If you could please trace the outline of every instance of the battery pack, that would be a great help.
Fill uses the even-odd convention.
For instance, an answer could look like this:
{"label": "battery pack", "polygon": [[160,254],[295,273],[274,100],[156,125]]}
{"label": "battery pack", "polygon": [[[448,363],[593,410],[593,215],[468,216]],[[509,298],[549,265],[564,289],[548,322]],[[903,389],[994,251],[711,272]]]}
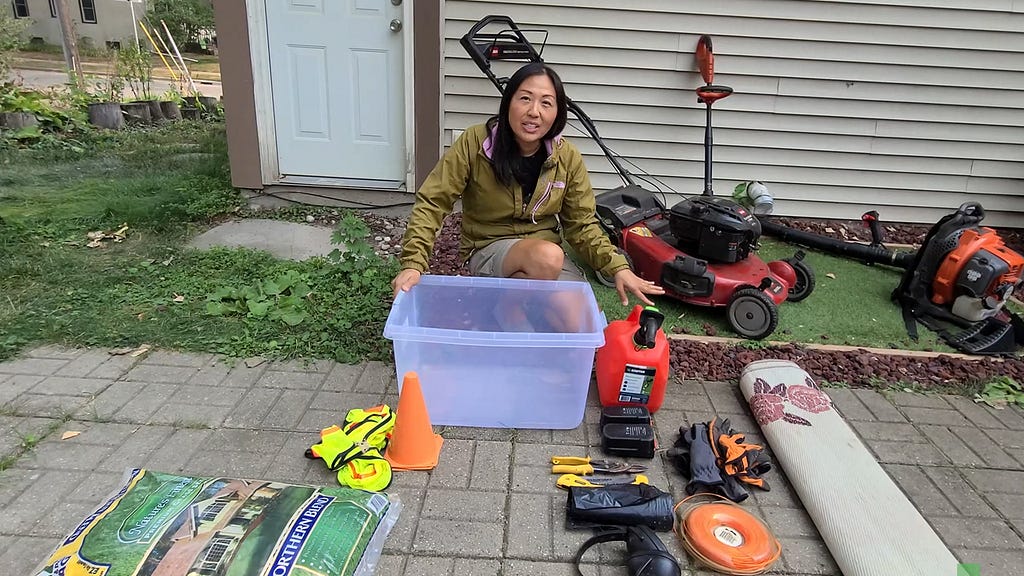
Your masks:
{"label": "battery pack", "polygon": [[602,409],[600,421],[600,426],[602,429],[609,424],[651,424],[651,415],[649,409],[645,406],[610,406]]}
{"label": "battery pack", "polygon": [[654,458],[657,445],[653,427],[649,424],[613,424],[602,425],[602,449],[606,454],[650,459]]}

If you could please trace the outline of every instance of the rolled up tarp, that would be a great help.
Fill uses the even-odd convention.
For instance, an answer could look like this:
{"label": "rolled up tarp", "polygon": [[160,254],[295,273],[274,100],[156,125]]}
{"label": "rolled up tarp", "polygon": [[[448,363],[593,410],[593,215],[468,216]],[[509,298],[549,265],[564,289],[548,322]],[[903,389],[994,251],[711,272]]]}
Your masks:
{"label": "rolled up tarp", "polygon": [[828,395],[820,389],[810,375],[793,362],[778,360],[760,360],[748,364],[742,372],[740,385],[766,440],[844,576],[877,576],[883,574],[906,576],[936,576],[957,574],[957,560],[927,522],[875,459],[834,407]]}

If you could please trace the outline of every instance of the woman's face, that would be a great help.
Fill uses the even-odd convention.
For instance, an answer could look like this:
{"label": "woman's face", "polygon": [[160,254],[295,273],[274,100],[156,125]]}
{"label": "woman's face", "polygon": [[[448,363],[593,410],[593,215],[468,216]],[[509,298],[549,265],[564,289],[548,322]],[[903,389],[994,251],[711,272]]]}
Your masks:
{"label": "woman's face", "polygon": [[522,155],[529,156],[536,152],[541,145],[543,137],[548,133],[557,115],[557,101],[553,82],[546,73],[528,76],[513,95],[509,109],[509,122]]}

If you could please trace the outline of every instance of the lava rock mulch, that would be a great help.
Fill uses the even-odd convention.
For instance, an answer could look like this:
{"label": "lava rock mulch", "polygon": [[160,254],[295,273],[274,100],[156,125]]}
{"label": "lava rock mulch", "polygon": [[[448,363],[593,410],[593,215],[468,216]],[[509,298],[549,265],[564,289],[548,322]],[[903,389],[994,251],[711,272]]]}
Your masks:
{"label": "lava rock mulch", "polygon": [[790,344],[750,350],[741,346],[686,340],[670,340],[670,368],[673,375],[683,378],[711,381],[731,381],[738,380],[744,367],[751,362],[763,359],[791,360],[820,381],[858,386],[909,386],[955,392],[974,391],[979,383],[997,376],[1008,376],[1019,382],[1024,381],[1024,362],[1017,358],[999,360],[991,358],[969,359],[944,355],[926,357],[880,354],[864,350],[842,351],[821,350]]}
{"label": "lava rock mulch", "polygon": [[[864,350],[844,351],[823,350],[791,344],[753,349],[738,345],[692,340],[670,340],[670,367],[674,377],[712,381],[734,381],[739,379],[742,369],[750,362],[761,359],[777,359],[793,361],[820,381],[858,386],[894,385],[963,392],[976,391],[977,384],[998,376],[1008,376],[1019,382],[1024,381],[1024,362],[1019,358],[996,359],[987,357],[965,358],[944,355],[927,357],[875,353]],[[458,254],[461,214],[455,213],[446,218],[436,240],[429,266],[429,273],[441,275],[468,275],[468,270],[459,260]],[[849,241],[870,241],[870,232],[859,222],[775,218],[778,223],[794,228]],[[930,227],[921,225],[904,225],[884,224],[884,243],[920,245]],[[405,227],[404,220],[376,218],[368,222],[375,236],[398,238]],[[1018,230],[998,230],[1009,246],[1024,251],[1024,235]],[[392,241],[384,252],[394,254],[397,242]]]}

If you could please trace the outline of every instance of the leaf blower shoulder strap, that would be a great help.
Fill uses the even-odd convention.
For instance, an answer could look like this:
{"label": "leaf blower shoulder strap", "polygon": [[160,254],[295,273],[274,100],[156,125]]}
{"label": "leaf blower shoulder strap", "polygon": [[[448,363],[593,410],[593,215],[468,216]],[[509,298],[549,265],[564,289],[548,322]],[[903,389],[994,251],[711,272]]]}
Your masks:
{"label": "leaf blower shoulder strap", "polygon": [[955,230],[978,224],[984,215],[980,206],[973,203],[966,203],[955,212],[942,217],[928,232],[921,247],[916,253],[910,265],[905,271],[899,284],[892,294],[892,299],[900,304],[908,333],[912,339],[917,340],[916,320],[937,314],[942,315],[943,310],[932,304],[929,298],[929,289],[944,258],[953,247],[945,245],[945,241]]}

